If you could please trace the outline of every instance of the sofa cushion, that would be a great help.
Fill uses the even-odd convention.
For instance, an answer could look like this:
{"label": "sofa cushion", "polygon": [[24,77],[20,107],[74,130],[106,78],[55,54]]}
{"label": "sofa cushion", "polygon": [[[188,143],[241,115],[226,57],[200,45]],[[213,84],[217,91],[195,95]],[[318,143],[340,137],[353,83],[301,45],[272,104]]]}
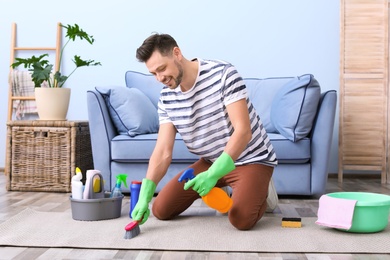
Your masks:
{"label": "sofa cushion", "polygon": [[272,102],[271,109],[271,122],[278,132],[293,142],[296,142],[307,136],[310,133],[317,110],[320,98],[320,86],[316,79],[310,73],[296,78],[285,84],[276,94]]}
{"label": "sofa cushion", "polygon": [[150,99],[143,94],[140,90],[135,88],[119,87],[103,88],[105,87],[96,87],[96,89],[104,98],[110,113],[112,121],[120,134],[128,134],[129,136],[133,136],[150,133],[157,133],[159,126],[158,116],[156,107],[151,103]]}
{"label": "sofa cushion", "polygon": [[139,72],[133,71],[127,71],[125,75],[125,79],[126,85],[129,88],[136,88],[138,89],[146,95],[151,101],[156,108],[157,108],[158,100],[159,100],[160,92],[162,89],[164,85],[158,81],[157,80],[152,74],[144,74]]}
{"label": "sofa cushion", "polygon": [[257,78],[244,78],[245,83],[249,97],[252,103],[260,117],[264,127],[268,133],[276,133],[277,131],[271,122],[270,113],[272,101],[279,89],[295,77],[273,77],[271,78],[265,78],[261,79]]}
{"label": "sofa cushion", "polygon": [[[111,159],[118,162],[148,162],[155,146],[157,138],[157,134],[146,134],[133,137],[125,135],[119,135],[113,138],[111,142],[112,149],[111,150]],[[276,153],[279,163],[283,163],[298,164],[310,162],[310,147],[311,143],[309,138],[304,138],[297,142],[292,142],[280,134],[271,134],[268,135]],[[198,160],[199,157],[189,152],[180,135],[181,134],[176,134],[175,141],[175,147],[172,158],[173,162],[190,162]]]}
{"label": "sofa cushion", "polygon": [[[157,138],[157,134],[147,134],[143,135],[139,135],[134,137],[130,137],[125,135],[119,135],[113,138],[111,142],[112,149],[111,150],[111,156],[112,160],[120,162],[148,162],[154,149],[156,142]],[[180,135],[181,134],[176,134],[175,142],[175,146],[172,157],[172,162],[193,162],[199,159],[199,157],[189,152]]]}
{"label": "sofa cushion", "polygon": [[308,163],[311,158],[311,140],[306,137],[296,142],[292,142],[282,135],[281,134],[269,133],[268,136],[274,148],[279,164],[297,164]]}

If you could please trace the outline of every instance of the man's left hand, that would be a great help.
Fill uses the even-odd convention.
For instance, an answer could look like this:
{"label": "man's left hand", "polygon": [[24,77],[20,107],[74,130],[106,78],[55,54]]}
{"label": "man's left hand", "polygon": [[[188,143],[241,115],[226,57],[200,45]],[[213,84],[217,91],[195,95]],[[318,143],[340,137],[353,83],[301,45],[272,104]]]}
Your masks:
{"label": "man's left hand", "polygon": [[235,169],[235,163],[228,153],[223,152],[211,166],[208,170],[198,174],[196,177],[189,181],[184,185],[184,189],[187,190],[191,187],[202,197],[208,194],[210,191],[216,184],[218,180],[230,172]]}

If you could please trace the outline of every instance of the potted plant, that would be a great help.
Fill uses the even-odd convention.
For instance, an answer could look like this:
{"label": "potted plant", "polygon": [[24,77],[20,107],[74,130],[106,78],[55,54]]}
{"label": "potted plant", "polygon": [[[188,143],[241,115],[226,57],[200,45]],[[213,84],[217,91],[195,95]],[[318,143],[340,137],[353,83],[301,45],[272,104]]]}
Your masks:
{"label": "potted plant", "polygon": [[[93,60],[83,60],[77,55],[74,56],[73,61],[75,67],[71,73],[67,76],[62,74],[61,69],[61,64],[64,50],[70,41],[74,41],[78,38],[87,41],[91,46],[94,42],[94,38],[81,29],[77,24],[71,25],[59,25],[67,30],[66,36],[67,40],[65,44],[61,47],[58,64],[58,69],[54,71],[53,66],[46,58],[50,55],[46,53],[37,57],[33,56],[29,58],[15,58],[15,62],[11,64],[12,69],[22,65],[30,71],[32,72],[31,76],[35,86],[35,96],[39,118],[42,120],[66,120],[66,116],[68,108],[70,96],[70,88],[63,88],[63,87],[68,78],[80,67],[101,65],[101,63]],[[61,98],[65,100],[59,101],[55,98]],[[61,104],[66,107],[62,109],[60,108]],[[55,114],[58,107],[58,115]],[[42,87],[44,85],[48,87]]]}

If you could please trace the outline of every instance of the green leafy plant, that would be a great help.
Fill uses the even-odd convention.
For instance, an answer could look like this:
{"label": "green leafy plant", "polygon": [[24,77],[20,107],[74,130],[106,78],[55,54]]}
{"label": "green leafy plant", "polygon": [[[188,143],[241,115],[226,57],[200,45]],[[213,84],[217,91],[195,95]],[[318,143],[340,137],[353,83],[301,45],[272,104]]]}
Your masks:
{"label": "green leafy plant", "polygon": [[32,79],[36,87],[40,87],[43,82],[47,81],[49,86],[49,87],[58,88],[62,87],[67,80],[79,67],[90,66],[96,66],[101,65],[101,63],[93,60],[85,60],[81,59],[79,55],[75,55],[72,61],[75,65],[75,67],[71,73],[67,76],[62,74],[60,70],[63,54],[65,48],[71,40],[74,41],[78,38],[81,40],[86,40],[91,46],[94,42],[94,38],[81,29],[77,24],[71,25],[68,24],[67,26],[61,24],[61,27],[65,28],[67,32],[65,37],[68,39],[61,49],[60,53],[58,70],[54,72],[54,75],[52,75],[53,71],[53,65],[45,58],[49,56],[48,54],[43,54],[37,57],[33,56],[29,58],[15,58],[16,61],[11,65],[12,69],[22,65],[30,71],[32,72]]}

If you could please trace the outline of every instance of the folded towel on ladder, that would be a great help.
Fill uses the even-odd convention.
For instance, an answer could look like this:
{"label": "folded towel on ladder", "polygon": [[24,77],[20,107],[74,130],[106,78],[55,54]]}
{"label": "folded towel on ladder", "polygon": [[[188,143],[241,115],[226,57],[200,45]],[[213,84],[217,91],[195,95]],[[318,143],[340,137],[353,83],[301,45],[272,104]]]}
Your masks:
{"label": "folded towel on ladder", "polygon": [[326,195],[322,195],[319,200],[318,219],[315,223],[319,225],[348,230],[351,228],[355,206],[358,200],[345,199],[341,198],[334,198],[330,196]]}
{"label": "folded towel on ladder", "polygon": [[[31,73],[28,71],[11,70],[9,77],[9,81],[11,85],[12,91],[12,96],[21,96],[25,97],[30,96],[35,96],[35,92],[34,90],[35,86],[33,80],[32,82]],[[13,100],[13,107],[15,114],[15,118],[19,120],[27,114],[37,113],[36,101],[32,100]]]}

